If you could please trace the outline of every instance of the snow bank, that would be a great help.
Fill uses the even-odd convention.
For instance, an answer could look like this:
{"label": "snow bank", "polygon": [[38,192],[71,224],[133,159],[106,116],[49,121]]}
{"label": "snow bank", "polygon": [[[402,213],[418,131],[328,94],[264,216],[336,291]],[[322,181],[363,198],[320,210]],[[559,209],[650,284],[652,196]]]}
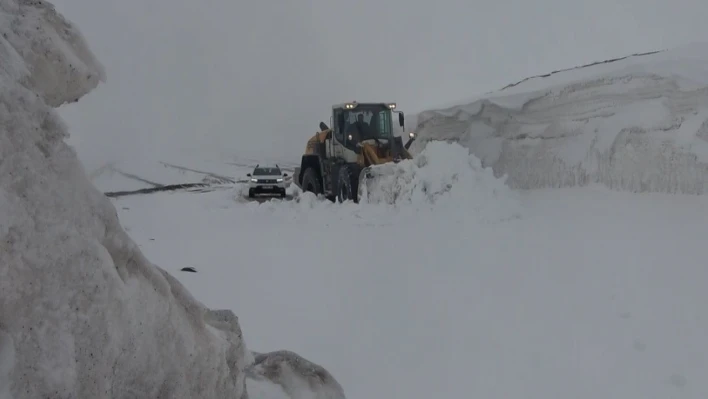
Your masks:
{"label": "snow bank", "polygon": [[612,188],[640,192],[651,191],[702,194],[708,190],[708,57],[708,44],[696,44],[682,48],[605,63],[529,79],[464,105],[421,112],[418,116],[418,139],[411,150],[420,151],[429,140],[455,141],[468,148],[498,175],[508,175],[508,185],[517,188],[561,187],[600,183]]}
{"label": "snow bank", "polygon": [[44,1],[0,0],[0,153],[0,395],[3,399],[26,398],[243,398],[247,357],[237,318],[229,311],[212,311],[199,304],[172,276],[149,262],[119,224],[115,208],[88,180],[74,153],[63,141],[68,133],[52,107],[81,98],[105,78],[102,67],[93,56],[78,31]]}

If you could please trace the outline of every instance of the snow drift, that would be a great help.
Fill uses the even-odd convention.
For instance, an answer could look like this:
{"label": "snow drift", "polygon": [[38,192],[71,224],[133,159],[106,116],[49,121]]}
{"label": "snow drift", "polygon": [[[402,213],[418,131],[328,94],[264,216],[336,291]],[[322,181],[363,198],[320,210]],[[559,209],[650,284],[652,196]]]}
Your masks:
{"label": "snow drift", "polygon": [[508,185],[518,188],[562,187],[600,183],[612,188],[638,192],[651,191],[702,194],[708,189],[708,44],[695,44],[681,48],[618,60],[527,79],[464,105],[425,111],[419,114],[417,130],[419,138],[412,148],[418,151],[430,140],[455,141],[468,148],[498,175],[508,174]]}
{"label": "snow drift", "polygon": [[95,58],[79,32],[45,1],[0,0],[0,185],[0,399],[35,398],[247,398],[244,370],[254,358],[246,349],[237,317],[230,310],[210,310],[194,299],[175,278],[146,259],[120,225],[116,210],[105,196],[91,185],[73,150],[66,145],[67,130],[53,108],[78,99],[96,87],[106,77],[102,66]]}

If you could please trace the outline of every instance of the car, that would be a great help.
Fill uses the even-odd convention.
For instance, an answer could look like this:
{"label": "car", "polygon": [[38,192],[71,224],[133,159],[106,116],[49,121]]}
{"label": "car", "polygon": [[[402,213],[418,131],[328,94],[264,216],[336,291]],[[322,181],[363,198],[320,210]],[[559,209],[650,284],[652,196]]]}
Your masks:
{"label": "car", "polygon": [[253,198],[257,194],[265,193],[278,194],[282,197],[286,197],[286,184],[285,179],[289,175],[282,172],[278,165],[273,166],[263,166],[257,165],[252,172],[246,175],[250,178],[249,183],[249,198]]}

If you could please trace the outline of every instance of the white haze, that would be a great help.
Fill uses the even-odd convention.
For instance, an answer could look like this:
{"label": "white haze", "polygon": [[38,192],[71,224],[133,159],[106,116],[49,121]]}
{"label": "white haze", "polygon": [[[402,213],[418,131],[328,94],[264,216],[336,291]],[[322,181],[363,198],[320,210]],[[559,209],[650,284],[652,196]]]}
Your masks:
{"label": "white haze", "polygon": [[107,162],[151,159],[178,152],[197,152],[201,154],[297,159],[320,120],[328,121],[331,103],[349,100],[397,101],[403,111],[413,112],[491,90],[530,75],[634,52],[667,48],[707,37],[708,27],[704,22],[708,3],[698,0],[670,2],[654,0],[543,1],[503,0],[497,2],[443,1],[376,1],[336,2],[316,0],[270,2],[213,0],[191,1],[137,1],[56,0],[56,8],[81,28],[95,52],[107,69],[108,81],[78,103],[61,109],[72,134],[71,141],[89,172]]}

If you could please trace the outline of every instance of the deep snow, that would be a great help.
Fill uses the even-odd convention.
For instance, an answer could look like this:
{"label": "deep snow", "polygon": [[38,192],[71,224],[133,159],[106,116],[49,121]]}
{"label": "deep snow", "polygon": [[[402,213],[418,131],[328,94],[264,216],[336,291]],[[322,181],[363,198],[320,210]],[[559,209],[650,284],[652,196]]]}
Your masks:
{"label": "deep snow", "polygon": [[611,188],[640,192],[676,192],[696,194],[708,192],[708,55],[708,44],[700,43],[657,53],[557,73],[550,76],[528,79],[512,87],[482,96],[464,104],[421,112],[417,116],[419,140],[413,145],[413,150],[419,150],[430,139],[453,140],[469,148],[486,166],[492,166],[498,175],[508,174],[510,186],[521,188],[565,187],[600,183]]}
{"label": "deep snow", "polygon": [[[205,193],[166,193],[115,199],[121,219],[149,257],[176,270],[187,265],[197,268],[197,273],[176,273],[178,279],[209,306],[233,309],[243,323],[244,336],[252,349],[286,346],[319,363],[336,376],[349,398],[618,398],[704,398],[708,393],[705,333],[708,329],[708,316],[703,310],[706,299],[705,239],[708,235],[708,201],[707,197],[614,192],[600,186],[514,193],[476,165],[457,146],[437,143],[427,154],[429,169],[410,167],[416,178],[402,188],[414,198],[439,177],[452,181],[451,174],[464,175],[444,193],[412,202],[361,204],[333,204],[302,193],[293,201],[274,200],[263,204],[241,202],[238,189]],[[266,398],[283,397],[283,391],[247,380],[248,389]],[[464,194],[475,196],[465,203]]]}

